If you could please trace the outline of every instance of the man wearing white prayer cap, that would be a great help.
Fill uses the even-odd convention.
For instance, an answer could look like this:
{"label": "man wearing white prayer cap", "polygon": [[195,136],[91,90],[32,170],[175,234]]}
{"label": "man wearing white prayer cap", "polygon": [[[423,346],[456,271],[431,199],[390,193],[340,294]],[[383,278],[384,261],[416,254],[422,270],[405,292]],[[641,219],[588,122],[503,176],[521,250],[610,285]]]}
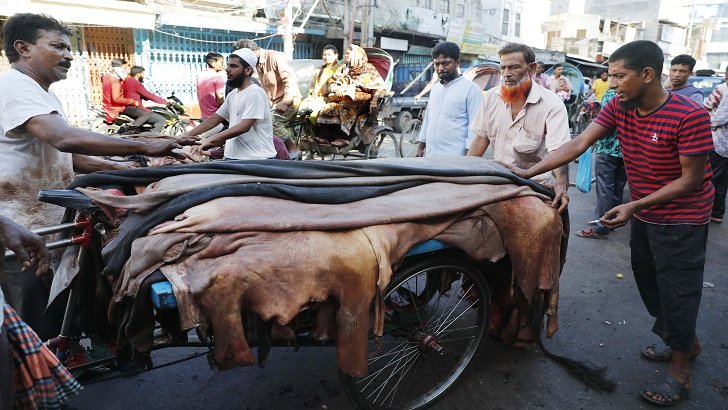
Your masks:
{"label": "man wearing white prayer cap", "polygon": [[202,138],[200,149],[206,151],[216,147],[224,146],[224,158],[229,160],[240,159],[273,159],[276,155],[273,140],[272,116],[269,106],[267,93],[259,86],[251,81],[251,77],[258,60],[254,52],[249,49],[238,49],[229,56],[226,69],[227,79],[227,84],[232,90],[216,113],[187,133],[187,135],[196,136],[206,132],[221,124],[224,120],[229,122],[229,128],[218,133]]}

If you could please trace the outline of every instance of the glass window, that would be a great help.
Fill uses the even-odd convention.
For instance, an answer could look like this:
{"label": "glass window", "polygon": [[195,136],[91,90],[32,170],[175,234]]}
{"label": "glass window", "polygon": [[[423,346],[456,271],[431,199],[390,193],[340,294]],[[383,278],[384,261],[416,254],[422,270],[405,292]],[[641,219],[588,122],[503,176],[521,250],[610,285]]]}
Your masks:
{"label": "glass window", "polygon": [[514,36],[518,37],[520,36],[521,22],[521,15],[520,13],[516,13],[515,15],[514,32]]}
{"label": "glass window", "polygon": [[508,9],[503,9],[502,26],[502,35],[508,35],[509,33],[509,24],[510,10]]}
{"label": "glass window", "polygon": [[450,2],[449,0],[440,0],[440,12],[442,13],[449,14],[449,10]]}
{"label": "glass window", "polygon": [[456,9],[456,16],[459,18],[464,18],[465,16],[465,5],[463,4],[457,4]]}

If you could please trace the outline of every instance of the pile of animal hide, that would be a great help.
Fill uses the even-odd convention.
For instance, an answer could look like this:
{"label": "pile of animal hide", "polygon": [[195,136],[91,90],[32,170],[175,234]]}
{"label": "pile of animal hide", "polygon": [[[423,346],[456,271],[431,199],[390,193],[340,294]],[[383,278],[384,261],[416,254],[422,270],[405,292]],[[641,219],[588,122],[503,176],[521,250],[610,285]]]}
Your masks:
{"label": "pile of animal hide", "polygon": [[[103,206],[128,211],[116,238],[104,248],[105,274],[114,280],[114,298],[108,317],[119,330],[119,344],[131,344],[137,352],[147,353],[151,346],[154,321],[133,322],[134,312],[149,310],[143,283],[159,271],[172,284],[180,309],[181,328],[210,327],[214,335],[216,364],[222,369],[254,363],[241,318],[244,312],[253,312],[264,321],[272,321],[278,337],[293,339],[296,334],[288,326],[300,312],[315,305],[330,307],[320,311],[313,334],[322,339],[336,339],[338,365],[349,375],[360,376],[367,374],[367,337],[371,325],[376,335],[383,334],[382,295],[396,268],[413,245],[434,238],[460,249],[476,262],[497,261],[508,255],[512,268],[512,285],[530,304],[537,292],[547,292],[548,336],[556,332],[560,242],[563,231],[560,217],[549,204],[552,193],[535,183],[517,177],[499,165],[476,157],[315,162],[271,161],[229,161],[90,174],[76,180],[72,186]],[[98,187],[117,186],[146,187],[140,194],[123,196]]]}

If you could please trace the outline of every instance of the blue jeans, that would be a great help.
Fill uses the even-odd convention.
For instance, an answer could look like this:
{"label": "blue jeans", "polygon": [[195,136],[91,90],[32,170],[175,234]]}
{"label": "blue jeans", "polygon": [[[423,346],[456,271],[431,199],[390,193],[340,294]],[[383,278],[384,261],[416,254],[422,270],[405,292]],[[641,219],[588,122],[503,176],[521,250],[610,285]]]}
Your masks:
{"label": "blue jeans", "polygon": [[[623,158],[599,153],[596,156],[595,168],[597,205],[595,210],[596,218],[598,219],[611,209],[623,203],[623,193],[627,180]],[[598,234],[609,234],[609,229],[597,222],[595,230]]]}

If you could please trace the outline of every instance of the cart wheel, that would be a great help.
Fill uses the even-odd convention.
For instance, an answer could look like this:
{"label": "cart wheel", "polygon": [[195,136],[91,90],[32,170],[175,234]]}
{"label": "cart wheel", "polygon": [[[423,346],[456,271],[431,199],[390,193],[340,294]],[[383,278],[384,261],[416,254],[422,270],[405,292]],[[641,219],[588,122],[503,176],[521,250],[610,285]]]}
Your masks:
{"label": "cart wheel", "polygon": [[481,272],[470,264],[454,257],[436,257],[399,269],[386,291],[384,299],[385,311],[384,333],[378,344],[370,336],[368,360],[369,372],[367,376],[356,378],[339,371],[341,383],[348,399],[359,409],[421,409],[439,399],[455,382],[471,361],[479,347],[489,321],[490,295],[488,286]]}
{"label": "cart wheel", "polygon": [[400,157],[399,146],[397,139],[391,131],[385,130],[380,132],[377,135],[370,144],[366,145],[365,151],[364,153],[365,159],[382,158],[396,158]]}
{"label": "cart wheel", "polygon": [[409,132],[403,132],[400,136],[399,143],[399,147],[400,153],[403,158],[412,157],[416,156],[417,144],[418,144],[417,140],[421,129],[422,123],[420,120],[412,120],[412,126]]}
{"label": "cart wheel", "polygon": [[394,130],[399,133],[404,133],[410,131],[412,125],[413,117],[411,112],[407,111],[400,111],[396,116],[394,121],[392,125]]}

